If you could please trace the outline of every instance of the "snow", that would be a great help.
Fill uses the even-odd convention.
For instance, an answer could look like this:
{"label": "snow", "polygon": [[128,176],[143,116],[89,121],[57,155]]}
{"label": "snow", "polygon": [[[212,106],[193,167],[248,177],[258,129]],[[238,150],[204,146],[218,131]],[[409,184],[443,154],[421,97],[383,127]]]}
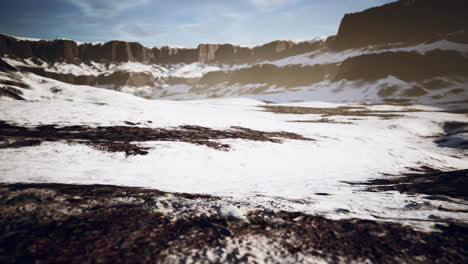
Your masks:
{"label": "snow", "polygon": [[19,41],[30,41],[34,42],[43,41],[51,42],[57,40],[63,40],[75,42],[78,46],[85,44],[96,45],[101,45],[105,43],[103,42],[83,42],[77,41],[70,39],[64,38],[60,38],[52,40],[48,40],[36,38],[30,38],[14,36],[2,33],[0,35],[4,35],[15,39]]}
{"label": "snow", "polygon": [[55,72],[65,74],[72,74],[76,76],[83,75],[97,75],[100,73],[100,69],[97,67],[93,65],[92,66],[82,63],[79,65],[60,62],[58,63],[54,63],[51,67],[47,69],[50,72]]}
{"label": "snow", "polygon": [[276,61],[268,62],[268,64],[272,64],[281,67],[288,65],[298,65],[296,64],[305,65],[311,65],[331,63],[337,63],[343,61],[348,58],[360,55],[363,53],[363,50],[355,49],[357,50],[347,50],[343,52],[331,52],[326,50],[326,47],[318,50],[311,52],[290,57]]}
{"label": "snow", "polygon": [[20,37],[4,34],[3,33],[0,35],[3,35],[16,39],[20,41],[40,41],[43,39],[33,38]]}
{"label": "snow", "polygon": [[156,78],[168,78],[172,77],[185,78],[200,78],[205,74],[212,71],[231,70],[248,66],[245,65],[238,65],[234,66],[222,65],[215,65],[200,63],[165,65],[165,66],[156,64],[137,62],[130,62],[106,64],[95,62],[75,64],[64,62],[56,62],[51,64],[38,60],[41,63],[37,64],[30,59],[20,60],[7,57],[1,58],[11,65],[14,66],[43,67],[46,71],[64,74],[72,74],[76,76],[83,75],[90,75],[95,76],[103,74],[104,75],[108,75],[120,71],[135,73],[143,72],[152,74]]}
{"label": "snow", "polygon": [[168,75],[170,76],[186,78],[200,78],[205,74],[212,71],[218,71],[222,69],[222,68],[216,66],[208,65],[200,63],[191,63],[193,64],[181,65],[177,65],[174,69],[170,71]]}
{"label": "snow", "polygon": [[[382,103],[389,98],[397,98],[409,99],[413,102],[417,102],[423,104],[432,103],[430,104],[462,100],[462,98],[468,98],[468,91],[466,88],[468,85],[468,80],[462,80],[458,82],[447,80],[452,83],[443,89],[431,90],[425,90],[427,94],[415,97],[405,96],[404,92],[410,88],[421,85],[416,82],[405,82],[393,76],[389,76],[386,78],[370,82],[341,80],[337,82],[324,81],[305,87],[295,87],[292,91],[282,87],[271,87],[266,93],[258,94],[237,94],[247,97],[259,100],[280,103],[284,102],[305,101],[345,102],[348,103],[367,102],[376,103]],[[394,87],[396,90],[394,94],[390,96],[381,96],[379,93],[383,87]],[[461,90],[453,94],[454,90]]]}
{"label": "snow", "polygon": [[[404,208],[410,201],[422,203],[423,199],[393,192],[387,193],[369,193],[343,183],[343,181],[361,181],[382,177],[382,173],[399,174],[410,168],[425,165],[436,168],[464,169],[468,167],[468,161],[459,151],[449,148],[440,148],[429,138],[442,132],[441,125],[447,121],[468,122],[468,116],[433,111],[435,107],[409,106],[428,110],[432,112],[409,112],[396,119],[384,120],[374,117],[361,117],[357,120],[343,116],[329,117],[338,121],[346,121],[354,124],[312,123],[286,122],[293,120],[320,120],[320,115],[276,114],[264,111],[258,106],[266,103],[253,99],[241,98],[183,101],[147,100],[124,93],[84,86],[67,85],[49,80],[43,84],[44,79],[33,75],[24,75],[23,80],[35,88],[23,91],[26,98],[33,101],[0,101],[0,120],[28,125],[50,124],[103,126],[112,125],[125,125],[125,121],[138,122],[147,127],[176,127],[182,125],[197,125],[221,129],[237,126],[266,131],[286,131],[300,134],[317,141],[288,140],[281,144],[230,139],[220,141],[229,144],[234,148],[228,152],[218,151],[207,147],[177,142],[147,142],[142,144],[152,148],[148,155],[127,157],[121,153],[105,153],[84,145],[61,143],[46,143],[33,147],[0,150],[0,182],[47,182],[93,184],[111,184],[154,188],[174,192],[207,193],[272,208],[326,215],[333,218],[354,217],[373,219],[380,217],[414,219],[425,219],[431,214],[465,220],[468,214],[428,210],[408,210]],[[303,102],[283,105],[310,107],[335,107],[344,105],[321,102]],[[368,106],[372,110],[393,109],[407,109],[400,106]],[[57,85],[63,90],[57,94],[50,94],[49,89]],[[241,217],[241,213],[224,208],[224,212]],[[349,214],[336,213],[337,208],[349,210]],[[320,196],[315,193],[329,193],[331,196]],[[296,200],[307,201],[300,204]],[[439,202],[431,202],[435,207]]]}
{"label": "snow", "polygon": [[457,43],[443,40],[431,43],[424,43],[412,46],[393,48],[383,48],[376,46],[372,46],[367,48],[357,49],[352,49],[338,52],[330,51],[324,48],[312,52],[290,57],[280,60],[268,63],[279,66],[294,65],[298,64],[301,65],[311,65],[333,63],[338,63],[352,57],[367,54],[376,54],[386,52],[417,52],[421,54],[425,54],[428,52],[435,50],[446,50],[459,52],[465,55],[468,54],[468,44]]}
{"label": "snow", "polygon": [[440,40],[440,41],[429,43],[424,43],[414,46],[404,47],[385,50],[386,51],[395,51],[393,52],[399,51],[408,52],[415,51],[421,54],[425,54],[430,51],[437,50],[443,50],[456,51],[464,54],[468,54],[468,44],[465,44],[453,42],[445,40]]}
{"label": "snow", "polygon": [[186,259],[186,263],[195,263],[200,257],[200,255],[206,256],[211,263],[224,263],[233,262],[233,256],[239,256],[248,263],[277,263],[292,264],[296,263],[319,264],[329,263],[329,261],[313,256],[305,255],[299,252],[294,254],[293,256],[288,256],[288,253],[280,243],[269,240],[266,237],[258,235],[245,235],[240,238],[227,238],[216,247],[210,247],[206,246],[200,249],[193,249],[189,254],[185,254],[182,256],[168,255],[163,261],[171,263],[176,262],[182,258]]}

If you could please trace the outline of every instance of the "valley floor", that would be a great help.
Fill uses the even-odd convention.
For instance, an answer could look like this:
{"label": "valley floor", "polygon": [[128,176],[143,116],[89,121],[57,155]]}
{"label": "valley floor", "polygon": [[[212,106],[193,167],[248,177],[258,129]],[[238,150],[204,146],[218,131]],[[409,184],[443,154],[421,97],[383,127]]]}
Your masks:
{"label": "valley floor", "polygon": [[[83,87],[78,96],[72,100],[0,101],[0,172],[3,234],[0,243],[24,238],[25,244],[5,247],[0,255],[24,254],[41,260],[41,247],[50,248],[51,254],[74,255],[90,251],[96,256],[113,259],[116,248],[131,249],[127,259],[149,256],[173,263],[191,258],[198,261],[256,261],[316,263],[322,261],[423,262],[429,258],[439,258],[441,262],[463,263],[467,255],[463,246],[467,234],[468,206],[466,200],[468,157],[468,115],[462,104],[455,103],[433,106],[413,105],[343,104],[319,102],[271,104],[251,99],[220,99],[185,101],[148,100],[117,92]],[[149,245],[147,255],[132,251],[136,245]],[[43,237],[45,230],[63,230],[50,233],[61,238]],[[115,232],[122,232],[121,241],[114,245]],[[84,240],[72,234],[77,230],[85,232]],[[427,175],[415,183],[406,178]],[[142,224],[126,229],[125,225],[138,221]],[[40,232],[33,238],[24,232]],[[82,244],[88,239],[97,245]],[[51,246],[51,240],[62,241]],[[97,251],[80,247],[94,247]]]}

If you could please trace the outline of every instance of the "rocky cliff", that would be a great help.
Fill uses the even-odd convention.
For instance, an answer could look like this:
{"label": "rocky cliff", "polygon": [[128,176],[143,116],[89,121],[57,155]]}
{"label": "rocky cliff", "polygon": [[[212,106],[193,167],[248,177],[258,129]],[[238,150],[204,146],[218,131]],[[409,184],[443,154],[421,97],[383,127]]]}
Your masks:
{"label": "rocky cliff", "polygon": [[51,41],[22,39],[0,34],[0,56],[7,55],[13,57],[22,59],[29,58],[38,58],[48,62],[64,61],[71,62],[86,62],[90,61],[116,63],[132,61],[139,62],[148,62],[158,64],[170,64],[199,62],[206,63],[219,63],[232,64],[249,63],[257,61],[265,61],[277,59],[308,52],[316,50],[324,46],[324,41],[302,42],[297,43],[290,41],[276,41],[263,45],[251,48],[228,44],[202,44],[195,48],[158,47],[150,48],[135,42],[116,41],[112,41],[104,43],[80,43],[70,40],[60,39]]}
{"label": "rocky cliff", "polygon": [[341,65],[335,80],[362,80],[373,81],[392,76],[396,77],[401,80],[409,82],[418,81],[436,77],[468,77],[468,57],[454,51],[447,51],[435,50],[422,54],[415,52],[386,52],[374,54],[367,54],[346,59]]}
{"label": "rocky cliff", "polygon": [[464,0],[402,0],[385,5],[369,9],[362,12],[345,15],[341,23],[334,45],[335,49],[347,49],[387,43],[412,42],[420,42],[439,39],[447,39],[455,41],[468,43],[468,21],[467,17],[468,7],[468,1]]}
{"label": "rocky cliff", "polygon": [[212,86],[224,83],[227,85],[233,85],[237,84],[244,85],[251,84],[276,85],[284,87],[297,87],[309,85],[327,80],[328,76],[330,75],[334,76],[337,69],[336,64],[306,66],[296,65],[289,65],[284,67],[280,67],[270,64],[262,64],[235,70],[229,72],[219,71],[210,72],[204,75],[197,84],[202,85]]}

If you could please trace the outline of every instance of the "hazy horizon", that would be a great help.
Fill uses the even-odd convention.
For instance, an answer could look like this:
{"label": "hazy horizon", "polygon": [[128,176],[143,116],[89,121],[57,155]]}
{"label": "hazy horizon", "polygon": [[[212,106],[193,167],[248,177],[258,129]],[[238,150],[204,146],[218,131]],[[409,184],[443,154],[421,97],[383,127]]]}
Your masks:
{"label": "hazy horizon", "polygon": [[357,0],[353,1],[329,0],[325,1],[319,0],[244,0],[236,1],[202,0],[193,5],[193,1],[185,0],[166,1],[156,0],[137,0],[133,1],[123,0],[114,1],[106,0],[46,0],[42,1],[26,0],[5,2],[0,12],[0,33],[23,37],[47,39],[67,38],[85,42],[119,40],[136,41],[148,46],[172,45],[176,46],[193,47],[201,43],[231,43],[246,46],[258,45],[276,40],[307,40],[336,34],[341,20],[345,13],[350,13],[391,2],[391,0]]}

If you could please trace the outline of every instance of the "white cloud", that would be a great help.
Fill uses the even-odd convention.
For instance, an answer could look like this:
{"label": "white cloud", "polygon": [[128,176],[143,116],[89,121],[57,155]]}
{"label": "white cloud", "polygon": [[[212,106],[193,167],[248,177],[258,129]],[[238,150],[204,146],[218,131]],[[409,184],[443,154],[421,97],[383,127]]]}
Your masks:
{"label": "white cloud", "polygon": [[285,5],[288,4],[295,2],[295,0],[249,0],[252,5],[258,9],[264,11],[269,11]]}
{"label": "white cloud", "polygon": [[121,31],[131,36],[138,38],[147,38],[150,34],[145,28],[145,26],[137,23],[130,23],[126,24],[122,24],[120,27],[120,31]]}
{"label": "white cloud", "polygon": [[145,5],[152,1],[150,0],[111,0],[113,1],[107,0],[67,0],[71,3],[77,6],[83,10],[87,15],[93,16],[106,15],[110,14],[117,13],[128,8]]}
{"label": "white cloud", "polygon": [[199,29],[202,25],[198,23],[194,23],[190,24],[181,24],[177,26],[179,28],[177,29],[184,30],[194,30]]}

